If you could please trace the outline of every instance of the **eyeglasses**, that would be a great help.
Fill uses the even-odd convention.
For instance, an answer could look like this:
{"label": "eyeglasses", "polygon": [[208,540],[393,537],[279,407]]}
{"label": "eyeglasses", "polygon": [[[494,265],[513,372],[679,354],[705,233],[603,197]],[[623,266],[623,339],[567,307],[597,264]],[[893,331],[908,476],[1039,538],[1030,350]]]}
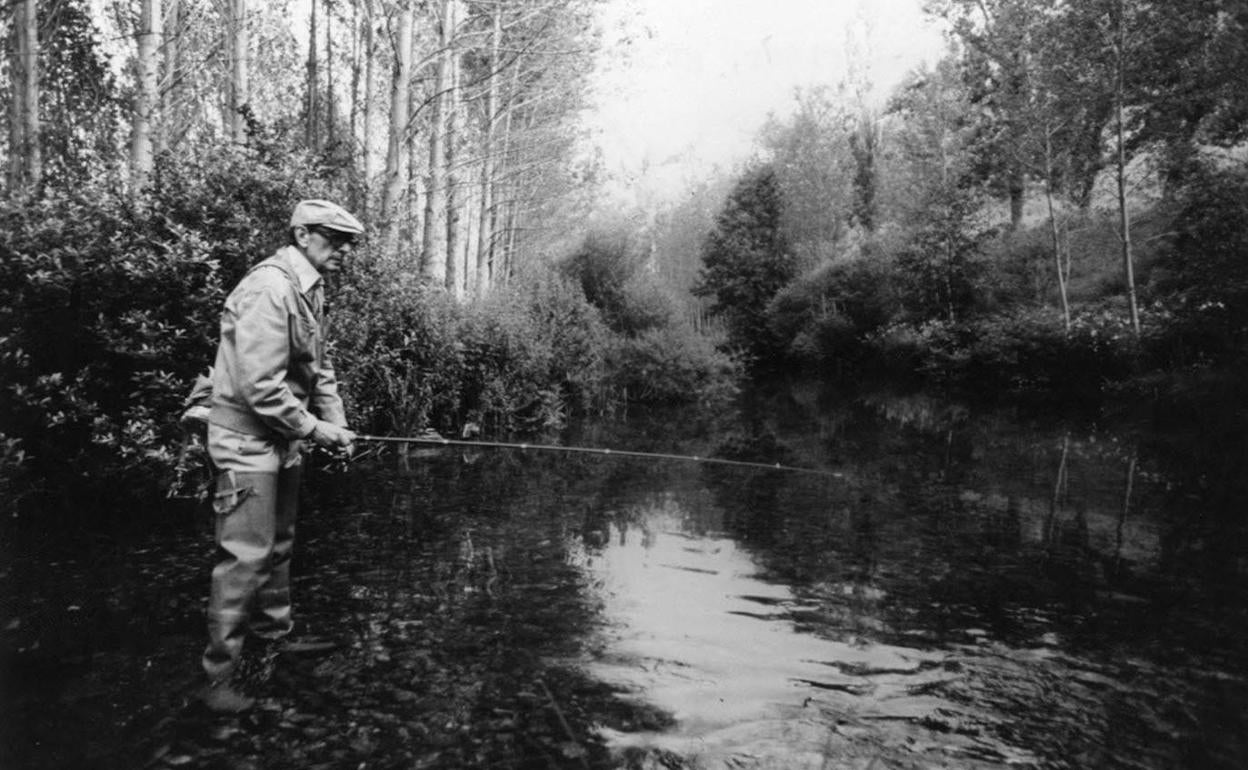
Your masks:
{"label": "eyeglasses", "polygon": [[338,250],[344,246],[350,246],[354,247],[357,243],[357,238],[352,234],[317,225],[309,226],[309,231],[314,232],[318,234],[327,241],[334,250]]}

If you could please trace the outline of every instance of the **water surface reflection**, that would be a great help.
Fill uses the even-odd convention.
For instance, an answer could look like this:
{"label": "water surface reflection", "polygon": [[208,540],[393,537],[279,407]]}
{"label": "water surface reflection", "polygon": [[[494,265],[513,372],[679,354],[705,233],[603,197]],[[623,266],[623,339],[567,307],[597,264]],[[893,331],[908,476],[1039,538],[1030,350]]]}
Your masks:
{"label": "water surface reflection", "polygon": [[[949,654],[852,638],[844,642],[816,632],[810,621],[823,615],[824,604],[799,597],[790,586],[761,578],[761,566],[734,538],[703,534],[706,522],[693,522],[674,496],[633,509],[629,526],[614,527],[602,548],[574,551],[571,559],[585,569],[602,597],[606,624],[586,666],[592,674],[671,714],[676,727],[662,732],[605,732],[617,750],[637,749],[678,757],[696,767],[822,767],[856,758],[880,759],[903,754],[911,766],[927,754],[935,767],[956,759],[961,767],[976,766],[978,758],[1025,762],[1030,755],[970,731],[946,729],[953,721],[974,718],[938,691],[961,674],[962,668]],[[885,598],[867,588],[844,586],[843,591],[865,593],[869,602]]]}
{"label": "water surface reflection", "polygon": [[0,649],[5,655],[0,704],[0,765],[28,767],[203,767],[830,768],[853,767],[1234,768],[1248,766],[1248,543],[1243,512],[1248,494],[1248,440],[1234,420],[1167,431],[1024,418],[910,396],[821,403],[815,393],[794,390],[755,409],[698,423],[670,414],[613,425],[593,423],[561,438],[565,443],[728,457],[840,470],[836,479],[697,464],[518,452],[383,454],[336,473],[312,473],[294,571],[299,629],[345,635],[350,643],[326,660],[288,668],[255,717],[227,731],[192,717],[183,695],[196,679],[210,541],[206,527],[173,522],[129,538],[110,533],[21,544],[0,573]]}
{"label": "water surface reflection", "polygon": [[[1228,510],[1243,502],[1242,476],[1212,476],[1205,450],[1190,444],[1188,462],[1175,462],[1175,436],[1083,425],[1042,425],[919,399],[881,399],[813,416],[809,409],[773,410],[746,435],[768,435],[771,447],[758,458],[838,467],[845,478],[832,482],[701,468],[695,473],[649,478],[627,503],[605,512],[607,532],[570,550],[601,598],[604,626],[582,661],[587,671],[670,713],[675,724],[659,732],[603,732],[622,756],[681,760],[695,767],[773,767],[880,766],[1240,767],[1248,757],[1242,734],[1248,720],[1245,657],[1244,558],[1226,568],[1227,551],[1243,554],[1243,521]],[[1223,567],[1212,570],[1203,553],[1217,557]]]}

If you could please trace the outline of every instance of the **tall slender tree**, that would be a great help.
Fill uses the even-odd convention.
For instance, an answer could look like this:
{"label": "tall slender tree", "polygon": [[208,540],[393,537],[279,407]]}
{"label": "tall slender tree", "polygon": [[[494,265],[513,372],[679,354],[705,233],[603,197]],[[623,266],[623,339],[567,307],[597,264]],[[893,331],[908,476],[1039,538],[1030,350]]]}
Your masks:
{"label": "tall slender tree", "polygon": [[447,284],[448,238],[447,179],[447,126],[451,110],[454,47],[453,49],[455,8],[454,0],[442,0],[440,5],[439,32],[434,92],[431,96],[432,113],[428,145],[428,174],[425,193],[426,197],[421,263],[422,275],[429,284],[441,287]]}
{"label": "tall slender tree", "polygon": [[13,95],[10,106],[10,126],[8,185],[11,193],[36,188],[42,179],[42,152],[40,110],[40,52],[37,5],[36,0],[16,0],[10,4],[12,15],[10,53],[10,68]]}
{"label": "tall slender tree", "polygon": [[443,161],[446,167],[444,178],[446,189],[445,199],[446,211],[446,287],[456,298],[463,298],[464,274],[462,243],[465,239],[462,227],[464,219],[460,213],[464,203],[460,185],[460,144],[461,113],[460,104],[461,68],[459,44],[459,23],[461,16],[458,0],[450,0],[447,5],[448,20],[444,23],[452,30],[446,43],[447,89],[445,96],[445,157]]}
{"label": "tall slender tree", "polygon": [[407,190],[409,166],[408,158],[409,142],[411,67],[415,7],[411,0],[402,0],[398,10],[397,27],[394,31],[394,66],[387,152],[380,212],[385,250],[392,254],[397,252],[399,230],[402,217],[402,200]]}
{"label": "tall slender tree", "polygon": [[231,0],[232,62],[231,85],[231,113],[230,120],[232,140],[238,144],[244,144],[247,140],[247,127],[246,112],[250,106],[249,59],[249,36],[247,0]]}
{"label": "tall slender tree", "polygon": [[1127,0],[1118,0],[1111,18],[1113,27],[1114,94],[1115,128],[1115,178],[1117,190],[1119,221],[1119,234],[1130,323],[1137,338],[1141,332],[1137,295],[1129,203],[1127,174],[1128,158],[1126,143],[1126,108],[1127,90],[1126,82],[1128,27],[1127,10]]}
{"label": "tall slender tree", "polygon": [[[373,142],[373,124],[375,112],[375,97],[374,90],[376,78],[374,70],[375,54],[375,33],[372,0],[363,0],[364,14],[361,24],[363,31],[362,55],[364,66],[363,78],[362,151],[365,185],[372,186],[376,175],[375,156],[371,150]],[[366,195],[365,208],[366,215],[369,208]]]}
{"label": "tall slender tree", "polygon": [[482,118],[481,179],[478,218],[478,236],[474,275],[474,293],[480,297],[489,291],[495,246],[495,199],[496,137],[499,108],[498,109],[502,32],[502,7],[496,4],[491,10],[490,21],[490,50],[487,62],[487,75],[484,110]]}
{"label": "tall slender tree", "polygon": [[305,143],[312,148],[318,148],[320,144],[320,96],[318,52],[317,18],[318,0],[309,0],[311,10],[309,20],[309,42],[306,69],[306,88]]}
{"label": "tall slender tree", "polygon": [[132,120],[132,129],[130,153],[130,165],[133,187],[138,190],[147,183],[154,165],[153,139],[154,125],[159,101],[159,56],[163,17],[160,0],[142,0],[137,38],[138,47],[136,60],[137,82]]}
{"label": "tall slender tree", "polygon": [[158,155],[170,150],[170,135],[172,128],[170,121],[174,108],[174,87],[179,69],[182,47],[180,38],[181,26],[181,0],[167,0],[164,4],[165,13],[162,22],[162,39],[163,57],[158,86],[161,122],[161,128],[155,135],[154,150]]}

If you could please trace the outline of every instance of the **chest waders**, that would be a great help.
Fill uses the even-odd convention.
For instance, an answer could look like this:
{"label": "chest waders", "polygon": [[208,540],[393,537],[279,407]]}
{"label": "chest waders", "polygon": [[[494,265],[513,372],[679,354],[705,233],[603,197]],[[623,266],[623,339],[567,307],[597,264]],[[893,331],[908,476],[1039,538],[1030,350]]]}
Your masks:
{"label": "chest waders", "polygon": [[206,672],[215,680],[228,673],[228,665],[235,663],[244,635],[248,633],[263,639],[276,639],[288,634],[293,625],[290,596],[290,558],[294,540],[299,486],[302,466],[296,465],[276,472],[225,471],[219,474],[213,503],[218,562],[213,570],[209,609],[210,643],[204,658]]}

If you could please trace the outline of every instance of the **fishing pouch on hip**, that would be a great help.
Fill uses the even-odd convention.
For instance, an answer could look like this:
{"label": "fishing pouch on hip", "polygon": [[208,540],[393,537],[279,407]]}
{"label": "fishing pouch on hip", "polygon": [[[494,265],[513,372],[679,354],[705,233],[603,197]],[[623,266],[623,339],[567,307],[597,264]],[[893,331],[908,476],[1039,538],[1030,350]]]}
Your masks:
{"label": "fishing pouch on hip", "polygon": [[219,516],[226,516],[235,510],[255,492],[251,486],[239,486],[234,470],[228,470],[221,475],[218,481],[218,488],[213,497],[212,506],[214,512]]}

